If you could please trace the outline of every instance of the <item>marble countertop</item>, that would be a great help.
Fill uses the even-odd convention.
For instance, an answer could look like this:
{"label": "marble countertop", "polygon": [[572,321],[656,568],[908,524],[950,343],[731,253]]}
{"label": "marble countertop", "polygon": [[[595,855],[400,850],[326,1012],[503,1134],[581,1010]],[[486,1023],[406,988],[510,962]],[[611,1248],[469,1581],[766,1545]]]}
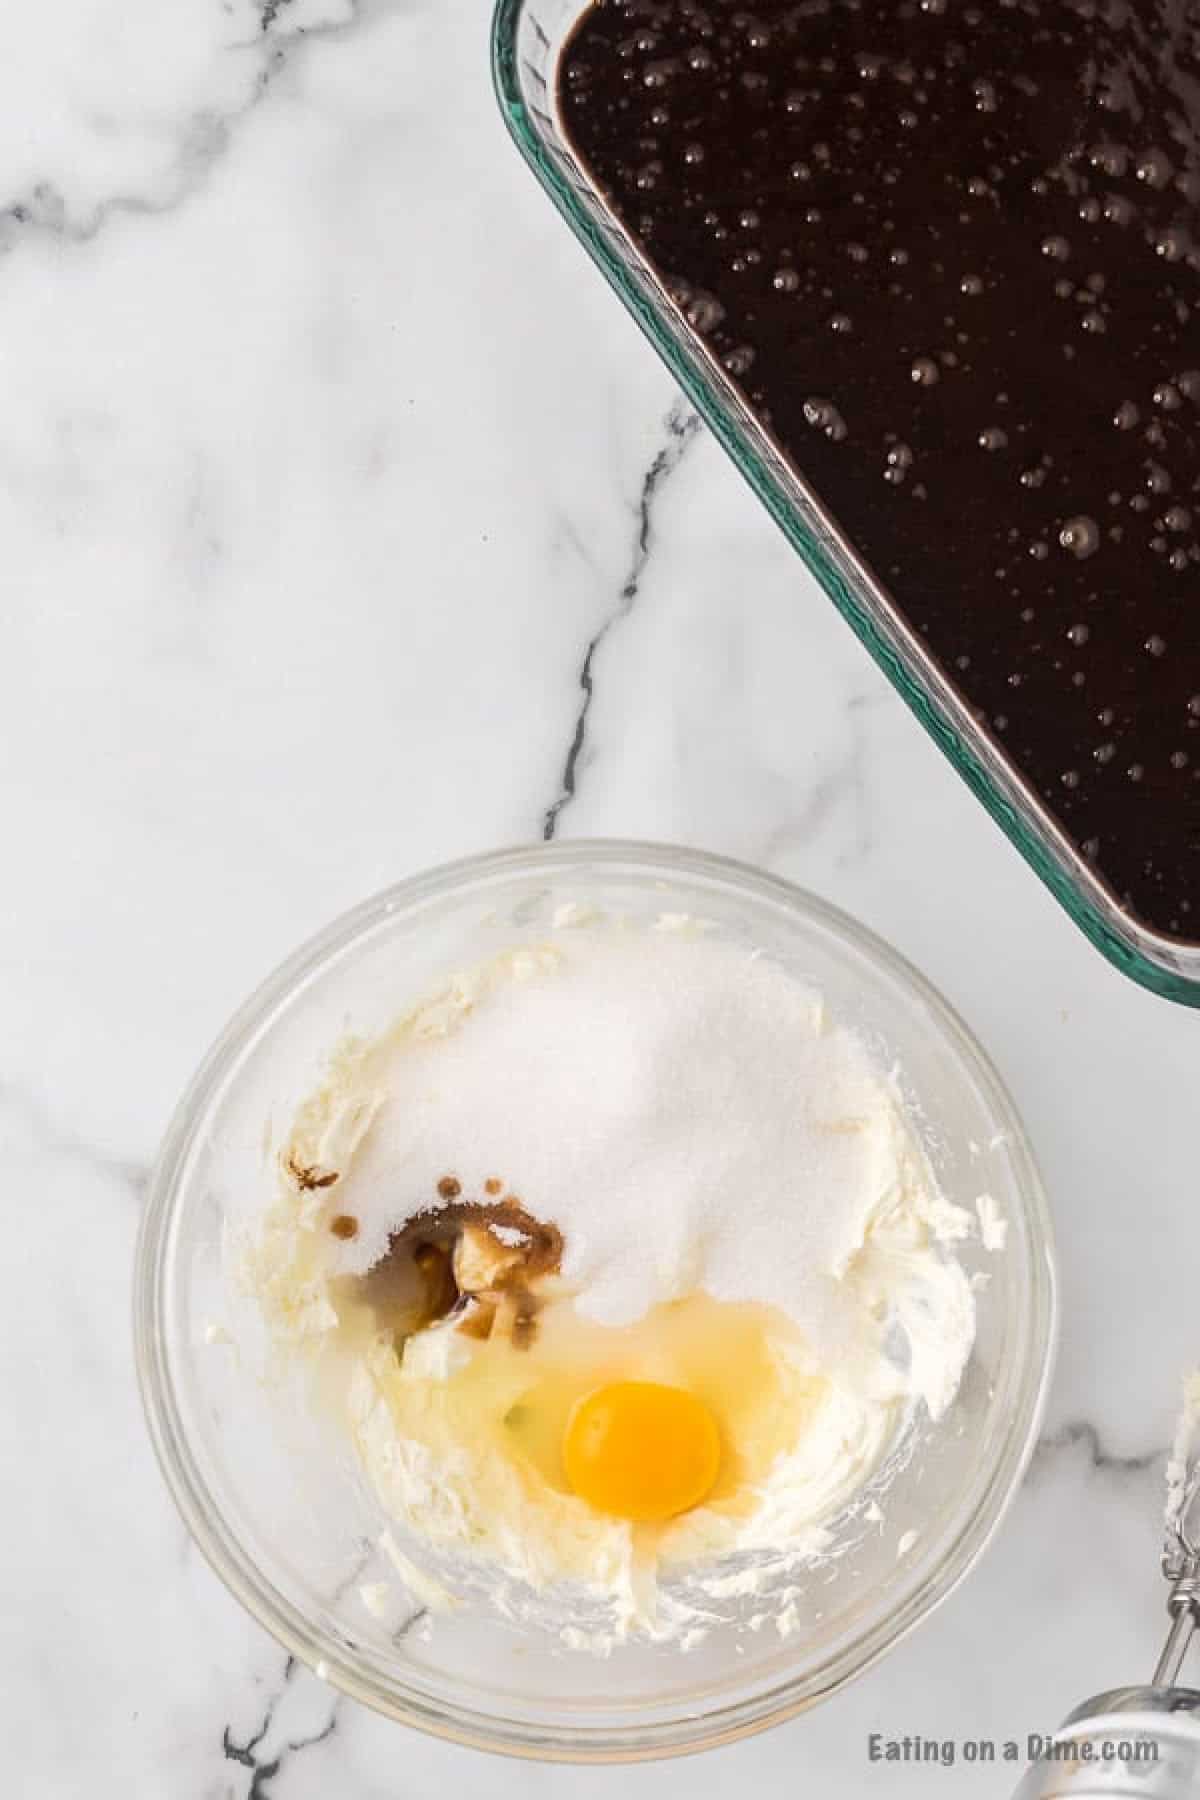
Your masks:
{"label": "marble countertop", "polygon": [[[1097,956],[1003,839],[840,622],[553,214],[507,142],[490,93],[483,0],[64,0],[9,11],[0,33],[0,541],[4,548],[3,967],[0,1120],[14,1218],[4,1319],[5,1791],[17,1800],[367,1800],[468,1791],[478,1800],[524,1795],[717,1797],[737,1781],[758,1792],[923,1796],[941,1790],[928,1767],[872,1767],[867,1733],[1014,1737],[1049,1728],[1085,1692],[1147,1676],[1164,1623],[1157,1560],[1162,1465],[1181,1374],[1196,1361],[1196,1017],[1129,985]],[[955,1596],[883,1665],[792,1725],[695,1761],[615,1772],[525,1767],[431,1741],[365,1713],[293,1665],[223,1590],[186,1538],[154,1465],[135,1396],[128,1322],[130,1256],[148,1168],[173,1100],[230,1010],[287,949],[358,898],[412,870],[481,848],[553,834],[671,838],[760,862],[854,911],[926,970],[977,1031],[1014,1091],[1040,1154],[1057,1219],[1063,1274],[1063,1344],[1042,1445],[1001,1537]],[[1012,1770],[958,1767],[944,1791],[1001,1800]]]}

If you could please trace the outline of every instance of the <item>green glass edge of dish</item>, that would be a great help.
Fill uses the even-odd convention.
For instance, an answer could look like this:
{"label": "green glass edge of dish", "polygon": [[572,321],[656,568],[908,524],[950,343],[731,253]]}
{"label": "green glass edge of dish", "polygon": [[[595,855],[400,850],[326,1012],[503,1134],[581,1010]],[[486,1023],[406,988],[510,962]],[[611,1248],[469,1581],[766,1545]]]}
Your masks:
{"label": "green glass edge of dish", "polygon": [[1200,1009],[1200,980],[1171,971],[1135,950],[1115,933],[1006,799],[998,792],[978,758],[928,692],[912,682],[901,663],[756,454],[727,415],[722,399],[712,388],[699,362],[663,333],[653,307],[629,279],[590,220],[578,208],[570,187],[545,155],[522,96],[517,75],[516,25],[527,0],[497,0],[492,21],[491,51],[494,88],[509,132],[529,167],[730,458],[884,674],[994,820],[1088,939],[1118,971],[1158,996]]}

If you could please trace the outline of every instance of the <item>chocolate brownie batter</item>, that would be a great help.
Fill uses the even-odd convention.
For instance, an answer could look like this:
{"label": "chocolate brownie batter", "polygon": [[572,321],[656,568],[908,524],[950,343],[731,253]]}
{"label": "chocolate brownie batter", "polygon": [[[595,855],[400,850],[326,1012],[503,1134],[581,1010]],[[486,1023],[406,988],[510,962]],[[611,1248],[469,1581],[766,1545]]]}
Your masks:
{"label": "chocolate brownie batter", "polygon": [[1200,939],[1200,0],[638,0],[596,0],[564,50],[560,65],[562,115],[577,150],[683,309],[999,743],[1131,913],[1165,934]]}

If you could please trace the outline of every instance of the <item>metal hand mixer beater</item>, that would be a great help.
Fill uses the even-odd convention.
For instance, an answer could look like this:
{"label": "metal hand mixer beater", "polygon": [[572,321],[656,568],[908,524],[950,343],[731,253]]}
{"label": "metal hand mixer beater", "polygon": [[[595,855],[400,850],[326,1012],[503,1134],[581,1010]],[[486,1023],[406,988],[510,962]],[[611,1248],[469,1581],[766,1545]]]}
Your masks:
{"label": "metal hand mixer beater", "polygon": [[1150,1684],[1110,1690],[1086,1700],[1070,1714],[1040,1760],[1031,1767],[1012,1800],[1200,1800],[1200,1690],[1177,1685],[1192,1636],[1200,1625],[1200,1454],[1194,1453],[1178,1473],[1177,1499],[1170,1512],[1162,1561],[1163,1573],[1171,1584],[1167,1605],[1171,1618],[1169,1633]]}

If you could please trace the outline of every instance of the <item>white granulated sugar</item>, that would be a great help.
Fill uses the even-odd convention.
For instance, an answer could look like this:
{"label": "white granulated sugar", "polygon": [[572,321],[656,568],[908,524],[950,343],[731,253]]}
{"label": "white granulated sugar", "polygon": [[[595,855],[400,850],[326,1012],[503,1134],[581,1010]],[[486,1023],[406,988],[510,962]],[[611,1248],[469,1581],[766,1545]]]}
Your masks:
{"label": "white granulated sugar", "polygon": [[[906,1205],[940,1238],[937,1195],[888,1082],[856,1035],[828,1019],[820,997],[762,956],[707,936],[578,931],[547,949],[514,957],[500,978],[489,969],[455,979],[453,1000],[416,1029],[400,1032],[371,1066],[373,1117],[338,1192],[337,1206],[360,1219],[358,1241],[337,1250],[342,1271],[362,1270],[380,1255],[401,1219],[438,1204],[438,1182],[452,1175],[464,1200],[485,1199],[485,1182],[498,1180],[536,1217],[556,1222],[566,1239],[562,1270],[582,1313],[610,1325],[632,1322],[656,1304],[702,1289],[719,1299],[775,1304],[799,1320],[819,1349],[836,1352],[854,1334],[852,1308],[838,1281],[879,1210]],[[358,1089],[344,1098],[362,1116],[367,1100]]]}
{"label": "white granulated sugar", "polygon": [[490,1228],[492,1235],[506,1247],[514,1248],[526,1245],[530,1241],[528,1233],[520,1228],[501,1224],[492,1224]]}

